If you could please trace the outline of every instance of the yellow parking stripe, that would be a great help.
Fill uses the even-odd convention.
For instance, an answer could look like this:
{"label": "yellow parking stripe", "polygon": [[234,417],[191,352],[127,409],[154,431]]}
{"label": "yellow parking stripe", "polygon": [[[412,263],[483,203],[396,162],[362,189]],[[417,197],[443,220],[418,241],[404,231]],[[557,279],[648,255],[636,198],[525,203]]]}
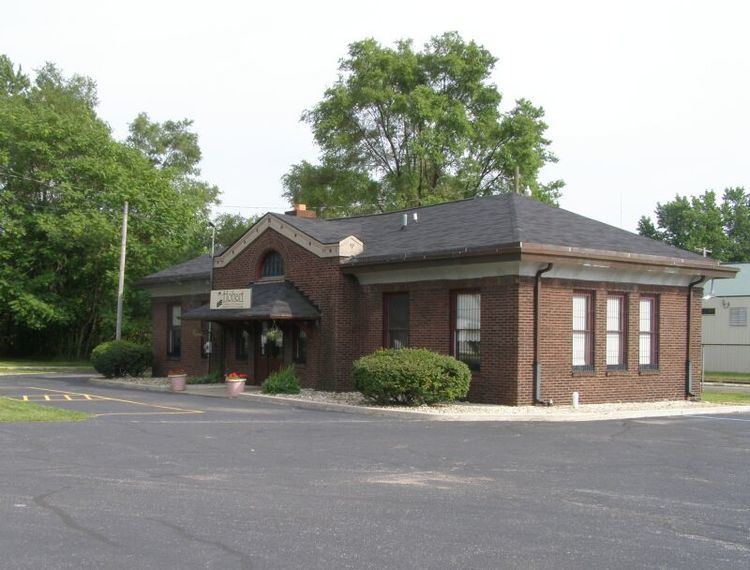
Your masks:
{"label": "yellow parking stripe", "polygon": [[47,401],[51,400],[50,399],[49,395],[44,395],[44,399]]}
{"label": "yellow parking stripe", "polygon": [[131,400],[95,395],[91,396],[85,393],[67,392],[65,391],[34,387],[28,387],[27,389],[44,391],[86,397],[86,399],[92,399],[117,402],[166,410],[179,413],[189,413],[200,414],[205,413],[201,410],[198,410],[161,405],[135,401]]}
{"label": "yellow parking stripe", "polygon": [[23,401],[28,401],[29,399],[27,395],[24,395],[23,397]]}
{"label": "yellow parking stripe", "polygon": [[72,400],[72,399],[68,394],[64,394],[64,398],[67,400]]}

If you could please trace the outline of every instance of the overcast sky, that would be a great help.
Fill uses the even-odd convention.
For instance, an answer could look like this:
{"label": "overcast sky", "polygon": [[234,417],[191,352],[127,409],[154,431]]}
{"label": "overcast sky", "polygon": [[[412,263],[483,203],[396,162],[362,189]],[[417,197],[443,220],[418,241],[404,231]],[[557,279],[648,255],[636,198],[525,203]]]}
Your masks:
{"label": "overcast sky", "polygon": [[218,1],[75,1],[3,0],[0,12],[0,51],[29,71],[51,60],[66,72],[90,75],[98,84],[101,114],[120,139],[127,135],[127,124],[142,110],[156,120],[191,118],[200,137],[203,177],[222,189],[223,210],[241,214],[285,209],[280,179],[292,163],[318,158],[308,125],[299,122],[300,113],[313,106],[336,77],[338,62],[351,42],[371,36],[388,45],[400,38],[413,38],[419,47],[431,36],[452,30],[483,45],[499,59],[493,78],[504,97],[503,110],[509,109],[516,98],[525,97],[545,108],[552,146],[560,161],[544,170],[542,180],[561,178],[567,182],[561,204],[565,208],[633,231],[640,215],[652,213],[657,202],[732,185],[750,186],[750,49],[747,42],[750,3],[741,1],[681,2],[619,2],[391,1],[224,2]]}

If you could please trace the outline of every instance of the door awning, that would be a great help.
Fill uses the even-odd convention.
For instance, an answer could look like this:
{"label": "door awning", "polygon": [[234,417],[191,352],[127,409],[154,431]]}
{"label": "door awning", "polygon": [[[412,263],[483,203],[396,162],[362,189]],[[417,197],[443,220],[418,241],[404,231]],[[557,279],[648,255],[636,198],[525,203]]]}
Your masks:
{"label": "door awning", "polygon": [[251,308],[233,309],[211,309],[208,304],[189,311],[182,315],[182,319],[191,320],[203,320],[217,322],[257,320],[316,320],[320,318],[320,311],[291,283],[287,281],[257,282],[250,286],[252,303]]}

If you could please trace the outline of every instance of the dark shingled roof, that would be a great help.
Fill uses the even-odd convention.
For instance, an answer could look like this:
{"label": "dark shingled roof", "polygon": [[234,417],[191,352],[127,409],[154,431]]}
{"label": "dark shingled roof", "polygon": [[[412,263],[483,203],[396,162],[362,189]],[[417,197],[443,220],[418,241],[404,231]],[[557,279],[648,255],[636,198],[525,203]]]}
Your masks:
{"label": "dark shingled roof", "polygon": [[[353,264],[379,260],[386,261],[445,253],[487,249],[521,243],[529,243],[688,259],[705,260],[699,255],[597,221],[560,208],[551,207],[536,200],[513,194],[493,196],[445,203],[389,213],[338,219],[313,219],[276,215],[281,219],[323,243],[335,243],[350,235],[354,235],[364,242],[364,253],[349,260]],[[401,228],[402,213],[410,214],[407,227]],[[419,221],[414,222],[411,215],[415,211]]]}
{"label": "dark shingled roof", "polygon": [[314,320],[320,318],[320,311],[293,285],[287,281],[276,281],[272,282],[258,282],[251,285],[252,305],[251,309],[210,309],[208,304],[184,313],[182,318],[190,320],[209,320],[217,322],[226,321],[261,319],[287,319]]}
{"label": "dark shingled roof", "polygon": [[[337,219],[301,218],[289,215],[271,214],[325,244],[334,244],[353,234],[364,243],[364,252],[346,261],[350,265],[445,256],[521,244],[557,246],[656,256],[706,262],[702,256],[597,221],[560,208],[551,207],[536,200],[513,194],[495,196],[450,202],[395,212]],[[142,284],[206,278],[210,275],[210,260],[208,254],[143,278]],[[409,219],[406,228],[401,227],[402,213],[407,213]],[[411,215],[416,212],[419,220],[414,222]]]}
{"label": "dark shingled roof", "polygon": [[171,282],[186,281],[202,279],[209,279],[211,268],[211,258],[209,253],[170,267],[156,273],[151,274],[143,278],[138,285],[145,286],[166,282]]}

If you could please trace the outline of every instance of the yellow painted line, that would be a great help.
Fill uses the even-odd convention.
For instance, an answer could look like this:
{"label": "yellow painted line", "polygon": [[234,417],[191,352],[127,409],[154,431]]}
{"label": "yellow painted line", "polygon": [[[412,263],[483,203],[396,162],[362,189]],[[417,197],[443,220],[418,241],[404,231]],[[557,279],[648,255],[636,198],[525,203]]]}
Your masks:
{"label": "yellow painted line", "polygon": [[64,398],[69,401],[73,399],[67,394],[64,394]]}
{"label": "yellow painted line", "polygon": [[193,413],[200,414],[204,413],[203,410],[198,410],[153,404],[118,398],[108,397],[96,395],[91,396],[87,394],[42,388],[34,387],[29,387],[26,389],[31,389],[59,393],[82,396],[92,399],[107,401],[111,401],[143,406],[173,411],[181,413]]}
{"label": "yellow painted line", "polygon": [[30,398],[26,395],[23,395],[22,397],[23,401],[28,401],[29,399]]}
{"label": "yellow painted line", "polygon": [[126,416],[137,415],[183,415],[187,414],[204,413],[201,411],[197,411],[189,410],[180,412],[176,411],[170,412],[105,412],[93,414],[94,417],[107,416],[118,416],[122,415]]}
{"label": "yellow painted line", "polygon": [[51,400],[50,399],[49,395],[44,395],[44,399],[47,401]]}

